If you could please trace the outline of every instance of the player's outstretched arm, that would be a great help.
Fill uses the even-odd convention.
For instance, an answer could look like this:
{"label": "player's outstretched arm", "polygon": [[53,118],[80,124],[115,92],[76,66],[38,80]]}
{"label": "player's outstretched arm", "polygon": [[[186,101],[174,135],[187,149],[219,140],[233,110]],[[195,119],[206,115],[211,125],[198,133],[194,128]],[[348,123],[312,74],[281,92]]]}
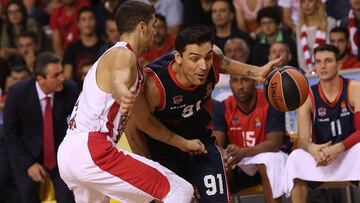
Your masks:
{"label": "player's outstretched arm", "polygon": [[277,64],[281,61],[281,58],[276,59],[269,62],[265,65],[261,67],[256,66],[247,64],[234,60],[231,59],[225,56],[224,55],[220,48],[215,45],[213,45],[213,50],[215,54],[214,59],[218,61],[219,67],[221,73],[239,75],[239,76],[243,76],[251,78],[261,82],[265,81],[267,75],[274,67]]}

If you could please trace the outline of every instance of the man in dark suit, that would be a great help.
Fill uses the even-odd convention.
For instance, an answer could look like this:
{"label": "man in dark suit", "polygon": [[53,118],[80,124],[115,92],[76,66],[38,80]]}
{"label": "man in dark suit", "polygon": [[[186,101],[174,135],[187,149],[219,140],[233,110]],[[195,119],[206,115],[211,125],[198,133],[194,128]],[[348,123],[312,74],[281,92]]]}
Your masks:
{"label": "man in dark suit", "polygon": [[58,203],[74,202],[72,195],[65,184],[60,177],[56,161],[56,155],[57,149],[64,137],[67,129],[67,119],[71,112],[78,96],[78,90],[74,82],[65,81],[60,59],[55,55],[48,52],[43,52],[37,57],[35,64],[34,77],[29,78],[14,85],[10,88],[4,111],[4,133],[7,138],[7,148],[16,184],[23,202],[32,203],[39,203],[39,184],[45,181],[45,178],[48,174],[54,185],[56,198]]}

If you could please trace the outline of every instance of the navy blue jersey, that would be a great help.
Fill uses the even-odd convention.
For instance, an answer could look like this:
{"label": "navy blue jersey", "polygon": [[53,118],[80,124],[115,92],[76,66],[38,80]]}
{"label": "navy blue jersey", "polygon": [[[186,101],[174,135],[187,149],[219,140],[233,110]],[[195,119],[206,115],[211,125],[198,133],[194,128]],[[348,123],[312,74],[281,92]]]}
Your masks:
{"label": "navy blue jersey", "polygon": [[216,64],[210,69],[207,80],[203,85],[194,88],[184,87],[178,82],[174,74],[171,66],[174,61],[174,55],[170,53],[153,62],[153,63],[148,64],[144,71],[154,80],[160,93],[160,106],[154,111],[154,116],[164,124],[167,128],[188,139],[197,138],[208,135],[208,127],[211,120],[211,94],[214,87],[218,80],[218,73]]}
{"label": "navy blue jersey", "polygon": [[335,100],[331,103],[327,100],[321,88],[320,83],[312,86],[311,89],[313,94],[312,97],[313,126],[313,142],[319,144],[325,143],[331,140],[333,144],[334,143],[341,142],[351,134],[355,131],[354,122],[354,118],[353,107],[349,105],[348,92],[349,80],[341,77],[341,83],[339,91],[337,96]]}

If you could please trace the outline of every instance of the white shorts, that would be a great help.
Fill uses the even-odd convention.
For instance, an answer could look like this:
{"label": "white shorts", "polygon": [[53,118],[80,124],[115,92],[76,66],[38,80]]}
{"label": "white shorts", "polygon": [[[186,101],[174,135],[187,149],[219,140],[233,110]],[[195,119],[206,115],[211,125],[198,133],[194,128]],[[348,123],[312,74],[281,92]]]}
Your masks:
{"label": "white shorts", "polygon": [[302,149],[298,149],[293,151],[289,156],[286,164],[285,173],[286,182],[285,185],[285,192],[287,196],[289,196],[294,186],[294,179],[298,178],[299,179],[309,181],[327,182],[338,181],[355,181],[360,180],[360,142],[348,150],[342,153],[330,164],[326,166],[316,166],[315,160],[311,154]]}
{"label": "white shorts", "polygon": [[280,197],[284,194],[284,182],[283,175],[284,173],[286,160],[288,156],[285,152],[279,151],[281,152],[269,152],[261,153],[251,157],[246,157],[240,161],[237,165],[242,171],[251,176],[255,175],[257,170],[256,165],[259,164],[264,164],[266,168],[266,172],[270,183],[274,199]]}
{"label": "white shorts", "polygon": [[178,193],[177,202],[190,202],[193,190],[189,183],[158,163],[147,159],[141,156],[119,149],[105,134],[99,133],[71,133],[66,136],[60,146],[58,152],[58,164],[61,177],[74,193],[76,202],[97,203],[108,202],[110,198],[123,202],[132,203],[150,202],[154,199],[162,200],[169,203],[174,193]]}

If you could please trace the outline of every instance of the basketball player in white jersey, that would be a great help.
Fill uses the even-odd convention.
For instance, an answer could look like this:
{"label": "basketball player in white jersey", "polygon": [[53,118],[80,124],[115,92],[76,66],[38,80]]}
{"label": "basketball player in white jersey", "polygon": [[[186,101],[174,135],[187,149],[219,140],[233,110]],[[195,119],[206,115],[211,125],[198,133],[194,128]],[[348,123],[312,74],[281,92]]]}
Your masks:
{"label": "basketball player in white jersey", "polygon": [[[155,19],[154,14],[155,10],[152,6],[138,1],[127,1],[120,5],[115,15],[116,22],[120,35],[120,41],[102,55],[90,69],[84,81],[83,90],[74,108],[69,124],[67,134],[58,150],[58,163],[61,177],[74,193],[76,202],[87,203],[109,202],[109,198],[128,203],[150,202],[153,198],[165,202],[172,202],[185,203],[191,201],[193,189],[190,184],[166,168],[157,163],[140,156],[120,150],[115,144],[124,130],[130,111],[141,88],[143,80],[142,70],[137,66],[137,57],[149,48],[152,43]],[[198,140],[184,140],[163,127],[157,139],[179,147],[184,151],[192,153],[202,153],[206,152],[202,143]],[[150,135],[155,130],[150,127],[146,129]],[[158,122],[150,118],[147,122]]]}

